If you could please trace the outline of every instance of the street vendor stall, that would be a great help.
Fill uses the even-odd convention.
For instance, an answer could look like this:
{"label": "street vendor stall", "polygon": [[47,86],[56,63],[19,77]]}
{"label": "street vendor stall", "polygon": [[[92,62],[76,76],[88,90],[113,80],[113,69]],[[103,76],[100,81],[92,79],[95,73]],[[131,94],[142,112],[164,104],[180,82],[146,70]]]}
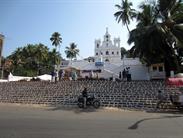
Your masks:
{"label": "street vendor stall", "polygon": [[173,88],[178,88],[178,91],[174,92],[172,92],[171,96],[170,94],[170,99],[171,103],[180,109],[183,109],[183,77],[176,77],[172,78],[167,78],[166,83],[166,87]]}

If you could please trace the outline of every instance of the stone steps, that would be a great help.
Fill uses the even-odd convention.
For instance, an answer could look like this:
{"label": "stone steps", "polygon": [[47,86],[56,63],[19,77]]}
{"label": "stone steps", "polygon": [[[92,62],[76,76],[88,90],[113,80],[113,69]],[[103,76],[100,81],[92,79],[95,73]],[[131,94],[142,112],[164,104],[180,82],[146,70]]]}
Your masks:
{"label": "stone steps", "polygon": [[[76,105],[77,98],[80,93],[86,85],[90,93],[95,93],[96,97],[101,100],[101,105],[105,107],[136,108],[155,108],[157,100],[156,96],[159,89],[164,90],[165,86],[164,81],[143,81],[121,82],[104,81],[98,80],[88,80],[86,81],[62,81],[55,84],[46,82],[16,82],[0,83],[0,102],[20,103],[33,104],[49,104],[54,105],[58,104],[69,105]],[[178,90],[175,88],[170,88],[168,87],[166,91],[167,98],[172,91],[175,92]],[[169,103],[168,98],[166,103]]]}

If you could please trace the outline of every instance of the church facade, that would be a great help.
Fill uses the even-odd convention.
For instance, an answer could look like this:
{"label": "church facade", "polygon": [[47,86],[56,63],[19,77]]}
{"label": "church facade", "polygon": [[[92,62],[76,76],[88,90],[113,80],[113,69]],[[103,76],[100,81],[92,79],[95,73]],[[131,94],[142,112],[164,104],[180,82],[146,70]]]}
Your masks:
{"label": "church facade", "polygon": [[100,60],[102,58],[103,61],[106,62],[119,62],[121,60],[120,43],[120,38],[114,38],[113,42],[112,43],[111,36],[108,32],[108,28],[107,27],[106,32],[104,36],[103,41],[100,40],[102,39],[95,40],[95,54],[94,56],[96,60]]}
{"label": "church facade", "polygon": [[[94,60],[82,60],[66,61],[62,63],[61,68],[62,69],[74,68],[78,70],[79,70],[80,74],[78,75],[84,78],[89,77],[106,78],[104,79],[115,78],[120,78],[122,73],[124,69],[129,69],[128,71],[130,74],[132,80],[150,80],[152,72],[150,72],[149,68],[145,65],[140,62],[139,58],[125,58],[127,57],[121,58],[120,38],[114,38],[112,42],[111,37],[111,36],[107,28],[106,31],[103,37],[103,40],[97,38],[94,42],[94,56],[91,58]],[[164,68],[159,72],[164,74]]]}

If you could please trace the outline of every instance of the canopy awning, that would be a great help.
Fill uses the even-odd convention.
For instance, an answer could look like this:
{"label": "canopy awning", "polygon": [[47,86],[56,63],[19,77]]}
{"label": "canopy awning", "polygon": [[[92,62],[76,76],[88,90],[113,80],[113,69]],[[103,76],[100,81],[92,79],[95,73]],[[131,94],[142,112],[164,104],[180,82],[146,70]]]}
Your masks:
{"label": "canopy awning", "polygon": [[179,86],[183,86],[183,78],[169,78],[166,80],[166,84],[169,85]]}

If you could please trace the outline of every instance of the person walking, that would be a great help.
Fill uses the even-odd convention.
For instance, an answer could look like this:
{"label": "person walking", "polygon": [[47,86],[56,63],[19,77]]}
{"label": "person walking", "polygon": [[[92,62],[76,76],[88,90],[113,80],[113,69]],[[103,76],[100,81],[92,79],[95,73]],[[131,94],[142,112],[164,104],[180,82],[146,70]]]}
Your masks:
{"label": "person walking", "polygon": [[158,109],[161,104],[164,103],[165,98],[161,90],[159,90],[158,93],[157,98],[158,100],[156,105],[156,109]]}
{"label": "person walking", "polygon": [[121,72],[119,72],[119,78],[121,81],[122,74],[121,76]]}
{"label": "person walking", "polygon": [[82,94],[84,101],[84,108],[86,108],[86,105],[88,94],[86,86],[82,92]]}
{"label": "person walking", "polygon": [[125,68],[122,72],[123,80],[126,80],[127,74],[126,75],[126,71]]}
{"label": "person walking", "polygon": [[57,69],[55,72],[55,83],[57,83],[59,75]]}

